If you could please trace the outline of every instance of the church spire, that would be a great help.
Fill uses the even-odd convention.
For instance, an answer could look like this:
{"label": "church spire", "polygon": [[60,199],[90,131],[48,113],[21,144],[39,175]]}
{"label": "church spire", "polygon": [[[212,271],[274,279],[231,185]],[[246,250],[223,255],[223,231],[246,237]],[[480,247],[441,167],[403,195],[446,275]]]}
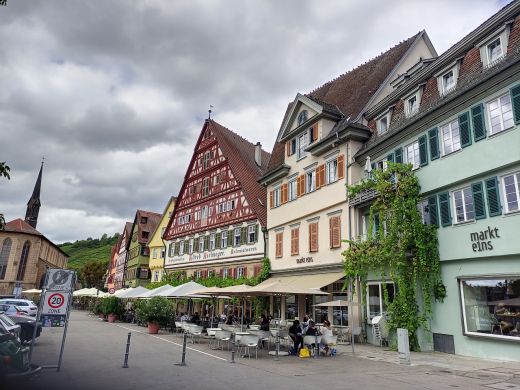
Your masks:
{"label": "church spire", "polygon": [[40,200],[40,194],[42,177],[42,173],[44,161],[42,161],[39,173],[33,191],[32,195],[27,204],[27,209],[25,217],[25,221],[35,229],[37,225],[38,216],[41,203]]}

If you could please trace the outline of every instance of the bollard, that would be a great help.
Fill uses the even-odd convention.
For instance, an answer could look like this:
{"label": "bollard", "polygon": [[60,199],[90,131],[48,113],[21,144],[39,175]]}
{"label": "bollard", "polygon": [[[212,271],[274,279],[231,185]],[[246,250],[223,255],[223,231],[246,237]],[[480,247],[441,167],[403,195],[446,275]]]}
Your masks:
{"label": "bollard", "polygon": [[232,352],[231,356],[231,360],[230,363],[235,363],[235,334],[234,330],[231,334]]}
{"label": "bollard", "polygon": [[126,353],[125,351],[124,363],[122,367],[124,368],[128,368],[128,361],[130,344],[131,336],[131,332],[129,332],[127,338]]}
{"label": "bollard", "polygon": [[314,346],[315,354],[315,358],[318,358],[319,352],[319,350],[318,337],[316,333],[315,338],[315,348]]}
{"label": "bollard", "polygon": [[187,337],[187,333],[184,333],[183,338],[183,343],[182,354],[181,363],[177,363],[174,365],[181,366],[186,366],[186,360],[185,362],[186,356],[186,351]]}
{"label": "bollard", "polygon": [[275,338],[276,350],[275,361],[279,361],[279,353],[280,343],[279,330],[277,330],[276,339]]}

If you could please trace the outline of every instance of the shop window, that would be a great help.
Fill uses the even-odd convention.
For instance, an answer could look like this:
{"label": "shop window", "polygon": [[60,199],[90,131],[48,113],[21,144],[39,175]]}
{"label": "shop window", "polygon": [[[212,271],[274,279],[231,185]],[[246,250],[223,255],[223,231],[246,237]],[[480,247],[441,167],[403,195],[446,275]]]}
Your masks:
{"label": "shop window", "polygon": [[298,315],[298,296],[294,295],[288,295],[287,297],[286,295],[285,310],[285,319],[290,320],[294,320]]}
{"label": "shop window", "polygon": [[471,335],[520,341],[520,276],[501,276],[503,277],[483,278],[475,278],[460,280],[460,289],[463,306],[462,310],[463,314],[464,334]]}
{"label": "shop window", "polygon": [[388,302],[391,303],[393,302],[395,295],[395,287],[394,283],[390,282],[368,282],[367,285],[367,315],[369,322],[375,317],[386,313],[387,307],[384,297],[384,293],[383,289],[385,289],[388,297]]}

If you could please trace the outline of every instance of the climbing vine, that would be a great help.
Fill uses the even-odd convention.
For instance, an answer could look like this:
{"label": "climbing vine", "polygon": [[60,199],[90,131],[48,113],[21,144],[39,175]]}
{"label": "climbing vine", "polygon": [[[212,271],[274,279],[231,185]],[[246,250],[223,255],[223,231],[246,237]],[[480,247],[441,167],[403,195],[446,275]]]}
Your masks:
{"label": "climbing vine", "polygon": [[436,226],[424,224],[417,205],[421,202],[419,181],[413,172],[411,164],[388,163],[387,170],[373,170],[370,176],[359,184],[348,188],[350,200],[363,192],[376,191],[377,195],[370,207],[367,237],[349,241],[350,248],[344,252],[344,268],[347,278],[360,279],[362,291],[366,291],[366,281],[370,272],[379,275],[383,281],[392,281],[396,288],[394,299],[390,302],[388,291],[383,287],[383,297],[387,307],[387,319],[390,330],[404,328],[408,329],[411,349],[418,350],[417,331],[420,326],[428,330],[428,320],[431,315],[432,299],[444,299],[445,292],[441,278]]}

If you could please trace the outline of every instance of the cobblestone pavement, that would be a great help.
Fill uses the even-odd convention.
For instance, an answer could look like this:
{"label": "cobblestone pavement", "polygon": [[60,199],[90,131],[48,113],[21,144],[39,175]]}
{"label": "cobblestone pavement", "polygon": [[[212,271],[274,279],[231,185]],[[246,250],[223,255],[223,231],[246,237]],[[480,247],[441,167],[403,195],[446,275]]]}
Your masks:
{"label": "cobblestone pavement", "polygon": [[[412,353],[412,366],[399,365],[397,353],[373,346],[357,345],[353,354],[349,345],[338,345],[338,355],[334,357],[302,359],[292,356],[283,356],[277,361],[265,351],[261,350],[257,359],[236,357],[236,364],[230,363],[231,352],[210,349],[207,340],[188,345],[185,368],[174,364],[181,361],[182,337],[163,331],[158,335],[148,335],[146,329],[132,324],[109,324],[82,312],[72,312],[61,372],[45,368],[39,377],[23,382],[19,381],[10,387],[18,389],[71,389],[75,390],[90,389],[191,389],[225,390],[236,389],[372,389],[481,389],[520,389],[520,364],[474,359],[437,353]],[[33,362],[42,365],[56,364],[58,355],[62,329],[44,329],[35,348]],[[132,333],[129,363],[129,368],[122,368],[123,359],[128,331]]]}

